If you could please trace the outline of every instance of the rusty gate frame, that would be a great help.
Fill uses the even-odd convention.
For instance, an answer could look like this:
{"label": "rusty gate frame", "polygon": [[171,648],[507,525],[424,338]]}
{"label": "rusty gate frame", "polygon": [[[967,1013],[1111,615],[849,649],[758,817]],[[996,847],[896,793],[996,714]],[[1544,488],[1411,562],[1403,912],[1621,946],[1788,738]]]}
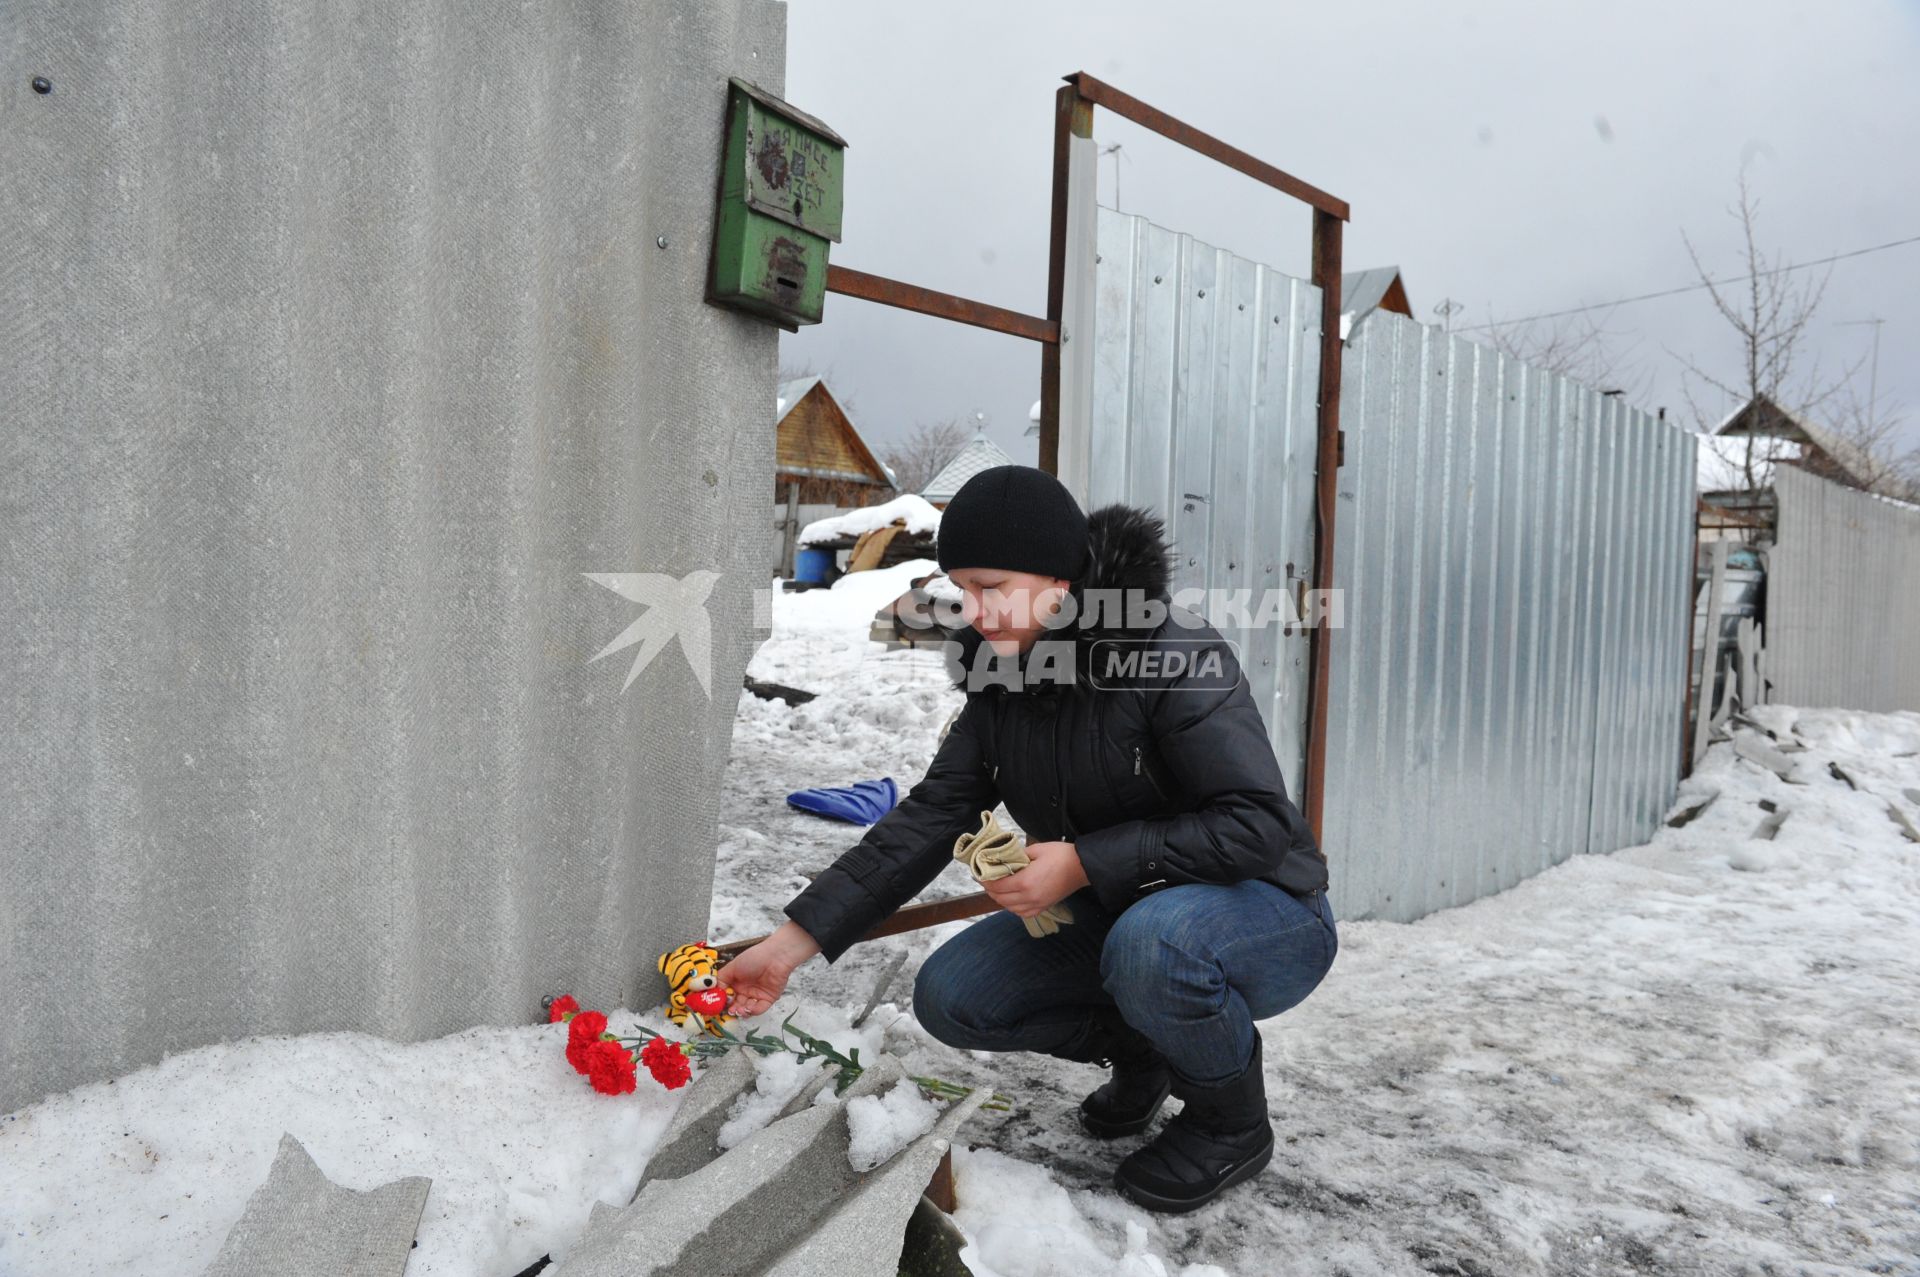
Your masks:
{"label": "rusty gate frame", "polygon": [[[1057,475],[1061,368],[1060,339],[1065,287],[1071,140],[1092,138],[1093,108],[1101,107],[1309,205],[1313,209],[1311,281],[1322,294],[1316,461],[1316,532],[1314,589],[1332,589],[1337,470],[1344,460],[1339,408],[1342,344],[1339,337],[1343,226],[1350,218],[1349,204],[1084,72],[1074,72],[1056,93],[1046,316],[1039,317],[837,265],[828,266],[827,291],[1042,343],[1039,468]],[[1302,811],[1318,842],[1321,836],[1331,646],[1324,625],[1310,625],[1307,750]],[[902,908],[867,932],[858,943],[984,914],[998,906],[984,891]],[[763,935],[715,946],[726,961],[767,937]]]}

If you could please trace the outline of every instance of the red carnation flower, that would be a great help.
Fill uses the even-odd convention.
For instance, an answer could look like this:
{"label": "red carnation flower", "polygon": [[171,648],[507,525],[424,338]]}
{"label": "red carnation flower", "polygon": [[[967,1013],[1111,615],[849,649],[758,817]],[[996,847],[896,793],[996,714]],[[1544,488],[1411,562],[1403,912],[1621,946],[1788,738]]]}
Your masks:
{"label": "red carnation flower", "polygon": [[580,1010],[579,1002],[570,994],[561,996],[553,1001],[549,1008],[550,1014],[549,1023],[562,1021],[567,1016]]}
{"label": "red carnation flower", "polygon": [[656,1036],[647,1042],[640,1053],[640,1061],[646,1065],[653,1077],[668,1089],[675,1089],[685,1084],[691,1076],[691,1066],[687,1056],[678,1044]]}
{"label": "red carnation flower", "polygon": [[598,1041],[607,1028],[607,1017],[601,1012],[588,1010],[575,1013],[569,1023],[569,1039],[566,1051],[567,1060],[579,1072],[585,1074],[588,1070],[586,1051]]}
{"label": "red carnation flower", "polygon": [[593,1088],[601,1093],[613,1095],[633,1092],[636,1088],[636,1071],[632,1053],[615,1041],[600,1040],[590,1044],[585,1051],[586,1070]]}

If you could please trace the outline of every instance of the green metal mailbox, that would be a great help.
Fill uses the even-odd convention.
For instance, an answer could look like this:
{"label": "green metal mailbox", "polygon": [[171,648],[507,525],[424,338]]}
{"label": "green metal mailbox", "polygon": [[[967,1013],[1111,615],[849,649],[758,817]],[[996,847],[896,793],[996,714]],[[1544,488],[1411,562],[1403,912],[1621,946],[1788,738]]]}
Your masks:
{"label": "green metal mailbox", "polygon": [[822,319],[830,243],[841,240],[845,141],[822,122],[745,81],[733,77],[730,84],[720,184],[707,301],[767,316],[791,331]]}

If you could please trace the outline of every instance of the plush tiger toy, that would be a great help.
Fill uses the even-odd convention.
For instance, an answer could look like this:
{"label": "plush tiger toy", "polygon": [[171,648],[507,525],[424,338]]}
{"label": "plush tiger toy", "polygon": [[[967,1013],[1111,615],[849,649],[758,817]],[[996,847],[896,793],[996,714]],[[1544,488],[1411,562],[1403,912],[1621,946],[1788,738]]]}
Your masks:
{"label": "plush tiger toy", "polygon": [[667,978],[670,992],[666,1015],[678,1027],[684,1027],[689,1016],[693,1016],[703,1031],[714,1036],[720,1036],[719,1027],[734,1018],[726,1013],[732,990],[719,987],[713,973],[720,964],[718,951],[704,941],[683,945],[662,955],[656,965]]}

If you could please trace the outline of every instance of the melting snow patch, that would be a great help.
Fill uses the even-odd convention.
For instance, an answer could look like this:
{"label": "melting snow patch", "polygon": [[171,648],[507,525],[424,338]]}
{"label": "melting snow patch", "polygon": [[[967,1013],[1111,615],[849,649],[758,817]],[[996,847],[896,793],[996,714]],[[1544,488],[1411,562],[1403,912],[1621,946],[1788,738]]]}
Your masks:
{"label": "melting snow patch", "polygon": [[908,1079],[899,1083],[882,1095],[859,1096],[847,1102],[847,1117],[850,1135],[849,1160],[854,1169],[863,1173],[878,1167],[932,1128],[941,1110],[934,1102],[922,1095],[917,1085]]}

